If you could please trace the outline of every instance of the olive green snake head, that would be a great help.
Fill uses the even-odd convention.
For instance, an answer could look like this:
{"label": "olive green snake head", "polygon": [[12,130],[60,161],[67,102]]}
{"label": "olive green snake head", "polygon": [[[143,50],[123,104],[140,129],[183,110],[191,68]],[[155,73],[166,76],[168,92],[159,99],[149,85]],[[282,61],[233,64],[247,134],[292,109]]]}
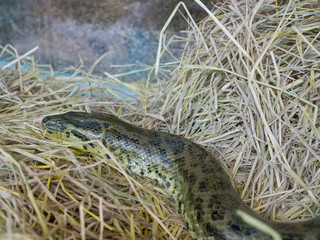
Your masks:
{"label": "olive green snake head", "polygon": [[105,114],[74,112],[69,112],[64,114],[44,117],[42,123],[48,137],[58,142],[69,144],[81,142],[77,148],[82,151],[94,153],[103,154],[103,150],[96,140],[100,141],[105,147],[111,151],[129,172],[155,180],[163,187],[176,203],[178,210],[182,214],[191,235],[194,239],[273,239],[270,235],[256,226],[252,226],[239,215],[239,210],[254,218],[258,222],[271,228],[275,231],[285,240],[313,240],[320,239],[320,217],[305,221],[291,223],[275,222],[264,219],[251,210],[241,199],[235,190],[227,172],[213,155],[197,144],[183,137],[167,133],[140,128],[123,121],[113,115]]}

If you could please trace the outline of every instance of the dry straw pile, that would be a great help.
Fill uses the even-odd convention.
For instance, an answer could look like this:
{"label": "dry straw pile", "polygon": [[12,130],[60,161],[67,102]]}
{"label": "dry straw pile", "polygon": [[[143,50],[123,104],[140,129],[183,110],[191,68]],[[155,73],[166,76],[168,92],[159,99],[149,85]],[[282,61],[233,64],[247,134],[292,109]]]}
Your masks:
{"label": "dry straw pile", "polygon": [[[28,56],[6,59],[10,66],[0,70],[0,240],[9,237],[20,239],[151,239],[169,239],[170,235],[178,239],[190,239],[181,218],[171,201],[155,183],[148,180],[129,176],[111,160],[98,156],[89,157],[80,154],[64,145],[46,139],[40,123],[43,116],[72,110],[81,111],[110,112],[137,125],[186,136],[215,153],[228,169],[237,189],[246,203],[263,216],[281,221],[310,218],[320,213],[320,124],[320,83],[319,79],[320,47],[320,5],[291,0],[283,5],[270,0],[258,1],[230,0],[213,7],[213,11],[197,26],[191,21],[185,39],[176,36],[166,42],[163,34],[157,62],[150,70],[150,78],[138,84],[122,84],[117,77],[107,74],[99,77],[78,68],[71,77],[55,76],[48,66],[39,66]],[[161,62],[161,55],[170,53],[170,43],[186,40],[184,53],[169,64]],[[131,97],[124,99],[118,97],[120,93],[105,83],[128,86],[140,96],[136,99]],[[2,51],[16,55],[8,45]],[[30,67],[23,71],[20,64]]]}

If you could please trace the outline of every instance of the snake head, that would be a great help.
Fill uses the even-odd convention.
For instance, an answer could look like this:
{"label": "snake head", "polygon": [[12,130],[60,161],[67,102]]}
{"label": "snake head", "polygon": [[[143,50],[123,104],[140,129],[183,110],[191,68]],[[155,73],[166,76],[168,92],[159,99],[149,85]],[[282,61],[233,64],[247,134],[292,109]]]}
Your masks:
{"label": "snake head", "polygon": [[[113,116],[105,114],[91,114],[80,112],[70,112],[62,114],[54,115],[45,117],[42,121],[42,127],[46,130],[46,134],[49,138],[54,140],[58,142],[64,142],[62,143],[72,144],[76,142],[89,142],[93,140],[98,140],[102,138],[104,129],[105,130],[106,126],[102,123],[106,122],[107,118],[117,118]],[[89,146],[94,146],[94,143],[89,143]]]}
{"label": "snake head", "polygon": [[[103,152],[97,141],[99,141],[106,147],[115,153],[117,150],[121,150],[131,154],[131,155],[139,150],[142,150],[141,145],[153,140],[145,137],[146,135],[150,135],[149,130],[136,127],[119,119],[113,115],[97,113],[71,112],[63,114],[48,116],[43,119],[42,122],[43,127],[46,131],[46,136],[51,139],[59,143],[67,144],[74,148],[83,151],[94,152]],[[158,138],[152,135],[153,139],[158,139]]]}

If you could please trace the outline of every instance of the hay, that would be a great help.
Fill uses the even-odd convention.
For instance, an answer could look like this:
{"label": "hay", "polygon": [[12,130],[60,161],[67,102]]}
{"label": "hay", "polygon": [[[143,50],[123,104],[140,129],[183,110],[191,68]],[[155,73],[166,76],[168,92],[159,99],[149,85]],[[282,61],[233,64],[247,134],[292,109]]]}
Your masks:
{"label": "hay", "polygon": [[[161,55],[170,54],[170,43],[182,39],[175,36],[161,46],[157,63],[146,82],[135,84],[126,84],[119,81],[123,75],[114,76],[108,73],[101,77],[92,75],[92,69],[86,73],[81,67],[74,69],[71,77],[55,75],[49,66],[38,65],[27,53],[19,58],[9,46],[2,49],[8,56],[7,62],[18,60],[17,69],[4,68],[0,72],[0,195],[0,239],[14,238],[37,239],[150,239],[170,239],[165,227],[176,239],[190,239],[180,215],[176,211],[174,205],[161,189],[148,180],[128,176],[114,161],[95,156],[80,155],[66,146],[45,139],[40,125],[41,119],[47,115],[75,110],[113,113],[140,126],[166,131],[185,136],[213,151],[228,169],[238,191],[246,203],[263,216],[280,221],[310,218],[320,213],[319,201],[320,189],[320,128],[319,124],[320,86],[319,78],[320,48],[319,36],[320,12],[319,5],[310,5],[297,1],[291,1],[286,5],[277,6],[277,1],[240,1],[230,0],[214,8],[211,14],[196,27],[192,24],[187,33],[185,50],[176,62],[161,64]],[[112,86],[126,85],[138,95],[137,99],[130,97],[130,93],[123,94]],[[158,73],[158,81],[153,80],[152,73],[155,68]],[[155,215],[150,214],[144,206],[151,210]]]}

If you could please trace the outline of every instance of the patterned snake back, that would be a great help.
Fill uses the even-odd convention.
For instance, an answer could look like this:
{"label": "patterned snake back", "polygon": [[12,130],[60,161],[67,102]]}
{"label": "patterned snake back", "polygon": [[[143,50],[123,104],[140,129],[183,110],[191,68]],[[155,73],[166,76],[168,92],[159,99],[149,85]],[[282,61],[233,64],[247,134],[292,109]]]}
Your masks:
{"label": "patterned snake back", "polygon": [[[320,217],[307,221],[292,223],[285,223],[273,222],[262,218],[249,208],[240,198],[236,192],[227,173],[219,162],[205,149],[191,141],[177,135],[140,128],[125,122],[112,115],[90,113],[71,112],[63,114],[45,117],[42,123],[47,132],[47,136],[52,139],[61,142],[69,143],[82,141],[99,140],[117,157],[130,172],[153,179],[156,179],[173,198],[182,214],[192,237],[198,239],[272,239],[272,237],[249,225],[237,214],[237,210],[241,210],[271,227],[281,235],[282,239],[291,240],[311,240],[320,239]],[[98,144],[90,142],[79,146],[79,150],[102,154],[103,150]]]}

